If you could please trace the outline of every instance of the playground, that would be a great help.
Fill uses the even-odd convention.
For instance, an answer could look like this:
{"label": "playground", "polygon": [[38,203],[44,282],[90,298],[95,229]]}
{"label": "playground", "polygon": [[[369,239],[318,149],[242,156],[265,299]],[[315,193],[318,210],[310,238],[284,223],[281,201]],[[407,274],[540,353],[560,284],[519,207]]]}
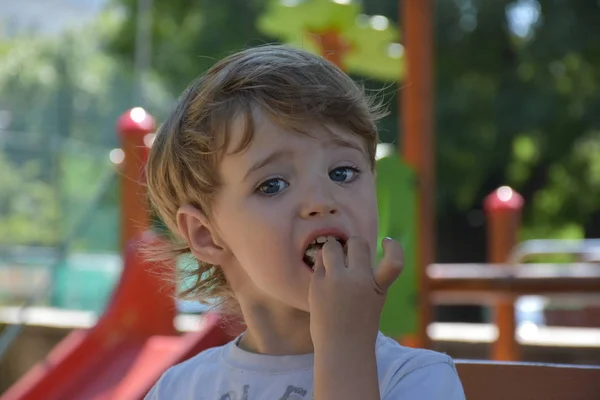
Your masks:
{"label": "playground", "polygon": [[[531,224],[530,188],[524,184],[525,196],[506,181],[489,188],[478,200],[478,213],[466,213],[476,225],[478,249],[469,249],[483,257],[476,262],[449,262],[438,254],[440,238],[436,201],[444,195],[445,170],[437,174],[436,163],[446,158],[435,145],[445,127],[436,125],[436,62],[434,54],[436,3],[428,0],[399,0],[397,29],[384,16],[365,16],[358,2],[316,0],[289,4],[275,0],[256,22],[259,31],[292,45],[300,45],[324,57],[348,73],[385,80],[399,79],[406,84],[397,86],[397,133],[377,148],[377,193],[380,219],[379,238],[391,237],[401,241],[406,253],[406,266],[401,278],[390,289],[381,319],[381,331],[406,346],[428,348],[447,353],[454,358],[468,399],[593,399],[600,389],[600,240],[588,234],[575,238],[546,235],[536,236]],[[81,203],[60,242],[50,246],[25,246],[0,243],[2,262],[0,270],[0,400],[50,399],[142,399],[166,369],[208,348],[227,343],[240,333],[243,327],[223,320],[221,314],[197,302],[175,300],[180,289],[171,280],[185,263],[169,265],[153,263],[144,257],[141,248],[163,240],[158,219],[149,213],[143,171],[161,116],[153,116],[147,107],[133,103],[121,108],[120,115],[111,121],[112,148],[99,151],[98,162],[110,167],[96,168],[94,189]],[[446,316],[462,310],[479,310],[479,322],[449,321]],[[95,251],[82,250],[88,242],[100,243]],[[306,31],[318,38],[306,45]],[[112,197],[117,208],[105,206]],[[372,50],[385,47],[385,54]]]}

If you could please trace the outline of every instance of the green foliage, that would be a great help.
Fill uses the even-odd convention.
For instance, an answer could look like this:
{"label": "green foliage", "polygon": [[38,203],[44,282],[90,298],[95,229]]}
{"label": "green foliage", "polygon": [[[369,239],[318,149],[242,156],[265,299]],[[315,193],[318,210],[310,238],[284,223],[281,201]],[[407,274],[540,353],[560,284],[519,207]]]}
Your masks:
{"label": "green foliage", "polygon": [[0,152],[0,219],[0,243],[7,245],[33,244],[40,245],[56,245],[59,231],[59,206],[55,191],[50,185],[36,178],[40,172],[40,164],[34,161],[18,166],[8,160],[2,152]]}
{"label": "green foliage", "polygon": [[[119,200],[117,191],[119,180],[115,178],[111,184],[105,187],[109,174],[118,173],[108,158],[106,148],[100,147],[93,147],[87,144],[70,141],[63,146],[61,157],[61,185],[60,189],[62,213],[61,224],[65,234],[72,234],[78,229],[75,240],[71,245],[72,250],[101,251],[118,251],[119,216],[118,212]],[[90,216],[85,215],[93,201],[97,201]],[[82,229],[81,224],[82,219],[88,219]]]}
{"label": "green foliage", "polygon": [[[94,25],[84,32],[71,32],[59,37],[23,36],[0,42],[0,111],[4,120],[0,133],[2,165],[0,169],[0,195],[4,200],[0,212],[0,244],[58,244],[75,227],[87,205],[97,194],[102,177],[113,168],[108,159],[109,151],[120,144],[114,126],[118,116],[132,106],[133,77],[127,67],[102,51],[102,42],[106,36],[120,21],[117,14],[109,12],[102,15]],[[101,249],[116,248],[118,203],[116,194],[107,193],[89,225],[90,229],[78,239],[77,246],[89,249]],[[153,75],[149,75],[147,83],[148,103],[144,105],[160,118],[167,110],[173,99]]]}
{"label": "green foliage", "polygon": [[[97,145],[116,146],[118,142],[114,127],[116,119],[121,113],[134,105],[132,97],[133,78],[129,70],[102,51],[101,40],[96,30],[83,33],[71,33],[59,38],[48,39],[36,37],[25,37],[14,39],[4,44],[3,63],[0,63],[0,109],[8,110],[12,113],[10,130],[20,132],[19,142],[33,143],[48,140],[53,137],[73,138]],[[166,109],[172,100],[150,75],[150,104],[145,105],[150,111]],[[98,23],[100,33],[103,24]]]}
{"label": "green foliage", "polygon": [[[153,49],[152,58],[153,68],[167,84],[174,93],[178,94],[188,85],[190,81],[214,64],[216,60],[244,47],[266,43],[271,40],[258,32],[255,22],[265,6],[265,0],[231,0],[220,2],[209,0],[154,0],[153,7],[152,45]],[[137,4],[136,0],[117,0],[124,17],[121,24],[108,43],[108,48],[126,62],[133,62],[135,43]]]}
{"label": "green foliage", "polygon": [[[600,146],[600,136],[595,132],[600,121],[597,111],[600,99],[597,88],[600,82],[600,44],[590,30],[599,27],[595,21],[600,13],[599,3],[590,1],[570,2],[547,1],[490,2],[474,1],[437,1],[436,53],[438,97],[437,102],[437,151],[440,203],[442,215],[476,207],[481,199],[496,186],[508,183],[522,193],[527,200],[524,237],[579,237],[583,235],[586,221],[600,210],[597,200],[600,194],[596,169],[599,153],[592,151]],[[532,6],[527,9],[540,15],[525,35],[518,36],[510,28],[509,12],[516,5]],[[589,235],[600,235],[599,229],[586,226]],[[464,23],[469,18],[475,23]]]}

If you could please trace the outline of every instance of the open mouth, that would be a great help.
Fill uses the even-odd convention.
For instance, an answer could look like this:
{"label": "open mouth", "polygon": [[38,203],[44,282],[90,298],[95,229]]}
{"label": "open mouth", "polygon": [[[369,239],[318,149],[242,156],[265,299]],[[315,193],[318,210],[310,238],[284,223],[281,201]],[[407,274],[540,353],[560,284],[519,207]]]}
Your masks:
{"label": "open mouth", "polygon": [[317,253],[321,249],[328,239],[332,238],[339,242],[345,250],[346,241],[342,238],[334,236],[318,236],[308,245],[305,251],[303,258],[304,263],[311,269],[314,269]]}

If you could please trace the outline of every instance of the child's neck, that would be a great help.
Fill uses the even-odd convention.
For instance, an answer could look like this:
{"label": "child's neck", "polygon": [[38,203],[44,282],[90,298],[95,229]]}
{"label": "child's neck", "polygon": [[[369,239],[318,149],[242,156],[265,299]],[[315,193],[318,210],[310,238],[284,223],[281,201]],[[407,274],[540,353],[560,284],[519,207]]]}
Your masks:
{"label": "child's neck", "polygon": [[310,315],[303,311],[286,307],[269,307],[257,304],[245,304],[244,300],[240,302],[247,329],[238,344],[244,350],[255,353],[271,355],[290,355],[305,354],[313,352],[313,346],[310,331]]}

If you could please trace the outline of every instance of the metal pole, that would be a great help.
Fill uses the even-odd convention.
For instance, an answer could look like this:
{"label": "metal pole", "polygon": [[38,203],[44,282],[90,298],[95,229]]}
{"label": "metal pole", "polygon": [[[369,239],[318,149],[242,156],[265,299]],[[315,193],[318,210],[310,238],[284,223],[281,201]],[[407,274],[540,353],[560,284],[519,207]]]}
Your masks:
{"label": "metal pole", "polygon": [[133,102],[138,105],[145,106],[145,101],[146,97],[144,80],[147,71],[150,67],[152,59],[152,14],[153,0],[137,0],[137,13],[136,26],[134,72],[134,97]]}

